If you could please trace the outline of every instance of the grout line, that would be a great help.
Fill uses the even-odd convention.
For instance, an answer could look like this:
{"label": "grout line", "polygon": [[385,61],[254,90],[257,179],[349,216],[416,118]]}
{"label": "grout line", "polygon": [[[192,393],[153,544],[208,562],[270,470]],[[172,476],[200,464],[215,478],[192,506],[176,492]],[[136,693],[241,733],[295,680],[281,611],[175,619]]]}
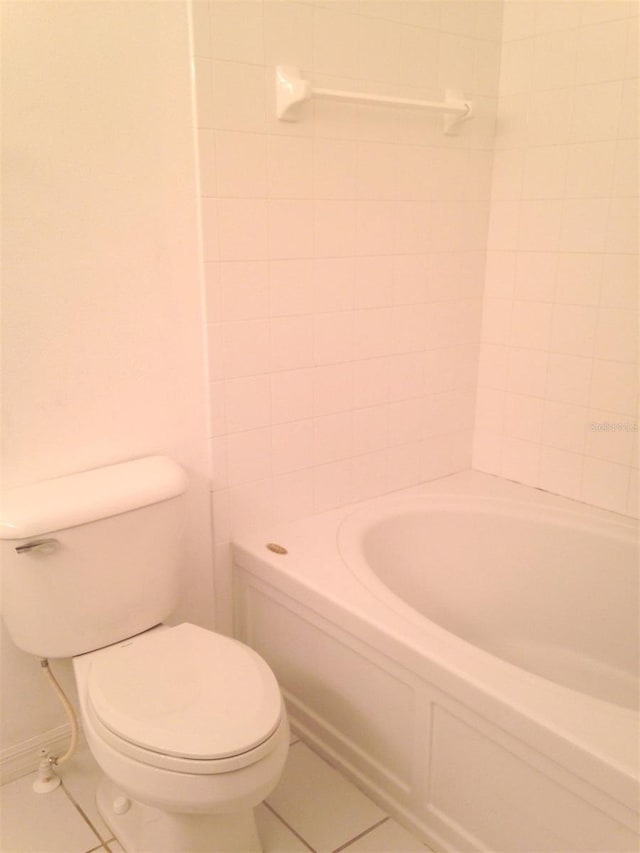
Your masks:
{"label": "grout line", "polygon": [[364,837],[377,828],[389,820],[389,816],[387,815],[376,823],[357,835],[353,837],[339,847],[335,849],[332,853],[339,853],[347,848],[355,841],[359,839]]}
{"label": "grout line", "polygon": [[108,845],[113,842],[114,844],[118,840],[114,837],[112,837],[102,844],[98,846],[94,847],[84,853],[97,853],[97,851],[108,851],[108,853],[111,853],[111,849]]}
{"label": "grout line", "polygon": [[89,819],[83,810],[71,794],[63,782],[61,786],[64,792],[72,804],[97,837],[100,843],[100,845],[95,849],[100,849],[100,847],[104,847],[106,843],[100,832],[99,832]]}
{"label": "grout line", "polygon": [[300,840],[311,853],[316,853],[315,849],[311,847],[307,841],[283,818],[270,806],[268,802],[264,801],[263,804],[273,815],[287,827],[298,840]]}

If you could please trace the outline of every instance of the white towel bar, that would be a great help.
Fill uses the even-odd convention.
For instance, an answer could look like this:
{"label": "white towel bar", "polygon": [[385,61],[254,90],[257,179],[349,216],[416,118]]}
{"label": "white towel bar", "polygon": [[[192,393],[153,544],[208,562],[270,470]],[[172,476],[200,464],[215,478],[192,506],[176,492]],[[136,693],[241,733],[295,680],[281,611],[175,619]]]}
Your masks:
{"label": "white towel bar", "polygon": [[441,102],[372,94],[359,92],[318,88],[314,88],[309,81],[301,77],[298,67],[277,66],[275,74],[276,82],[276,106],[277,118],[284,121],[298,121],[298,105],[312,97],[318,97],[355,103],[370,104],[380,104],[421,109],[444,113],[444,132],[449,135],[458,123],[472,117],[472,103],[464,98],[462,94],[448,89],[445,93],[445,100]]}

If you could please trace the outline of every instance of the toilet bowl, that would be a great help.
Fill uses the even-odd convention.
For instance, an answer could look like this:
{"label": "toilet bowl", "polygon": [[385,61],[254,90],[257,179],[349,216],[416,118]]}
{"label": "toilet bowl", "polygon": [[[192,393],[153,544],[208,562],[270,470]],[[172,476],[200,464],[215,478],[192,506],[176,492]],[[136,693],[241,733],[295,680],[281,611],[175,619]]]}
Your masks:
{"label": "toilet bowl", "polygon": [[16,646],[41,658],[72,658],[80,702],[80,717],[89,747],[105,775],[96,797],[102,817],[128,853],[261,853],[252,809],[274,789],[285,762],[289,742],[287,717],[276,680],[266,663],[247,645],[187,623],[170,628],[163,624],[177,606],[184,572],[182,543],[189,481],[186,472],[167,456],[150,456],[13,489],[5,494],[0,519],[3,617]]}
{"label": "toilet bowl", "polygon": [[288,722],[277,683],[266,663],[251,649],[236,641],[187,623],[174,627],[159,626],[129,640],[72,659],[78,687],[82,723],[90,749],[108,780],[101,785],[97,798],[100,814],[129,853],[171,851],[260,851],[252,809],[274,789],[285,762],[289,738]]}

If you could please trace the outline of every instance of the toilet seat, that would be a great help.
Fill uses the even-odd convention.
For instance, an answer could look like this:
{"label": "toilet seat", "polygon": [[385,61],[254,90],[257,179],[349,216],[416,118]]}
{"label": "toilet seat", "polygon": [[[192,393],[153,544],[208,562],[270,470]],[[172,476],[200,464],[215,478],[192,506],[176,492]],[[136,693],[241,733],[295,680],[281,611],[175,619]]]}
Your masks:
{"label": "toilet seat", "polygon": [[92,659],[87,680],[87,704],[89,716],[98,734],[118,750],[148,764],[182,772],[211,773],[223,772],[252,763],[273,749],[283,714],[282,700],[275,677],[265,662],[250,648],[236,641],[190,624],[185,624],[172,628],[149,632],[102,651]]}

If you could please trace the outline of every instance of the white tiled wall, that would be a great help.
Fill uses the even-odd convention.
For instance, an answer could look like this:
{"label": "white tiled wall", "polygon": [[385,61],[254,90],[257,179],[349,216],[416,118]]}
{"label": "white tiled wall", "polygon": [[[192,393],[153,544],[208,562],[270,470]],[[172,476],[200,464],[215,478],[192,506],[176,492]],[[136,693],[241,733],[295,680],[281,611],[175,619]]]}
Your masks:
{"label": "white tiled wall", "polygon": [[[228,539],[234,526],[258,515],[289,519],[449,473],[470,466],[500,44],[501,4],[490,2],[348,2],[294,2],[290,0],[194,0],[194,39],[210,355],[214,528],[218,551],[219,595]],[[274,64],[297,65],[316,85],[442,99],[445,87],[459,88],[474,101],[476,117],[453,136],[442,135],[442,116],[316,100],[305,105],[299,123],[278,122],[274,112]]]}
{"label": "white tiled wall", "polygon": [[637,514],[638,450],[638,387],[637,357],[638,313],[638,2],[525,2],[505,0],[504,33],[482,331],[473,467],[624,513]]}

